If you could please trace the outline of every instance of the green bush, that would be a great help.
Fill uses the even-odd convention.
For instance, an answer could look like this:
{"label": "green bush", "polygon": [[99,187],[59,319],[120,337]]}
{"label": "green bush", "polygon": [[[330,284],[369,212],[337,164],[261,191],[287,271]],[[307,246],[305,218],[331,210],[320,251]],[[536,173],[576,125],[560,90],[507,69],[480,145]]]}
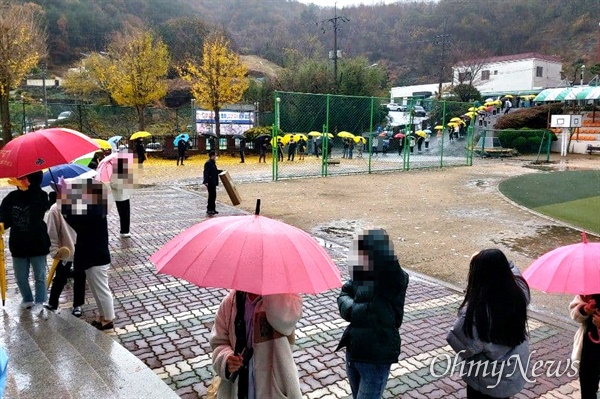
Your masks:
{"label": "green bush", "polygon": [[546,129],[550,120],[550,115],[563,113],[563,104],[559,103],[554,103],[535,107],[519,109],[510,112],[509,114],[503,115],[499,118],[495,126],[496,129],[520,129],[524,128],[537,129]]}
{"label": "green bush", "polygon": [[[542,140],[544,134],[544,130],[537,130],[524,129],[520,130],[512,130],[502,131],[498,133],[498,137],[503,147],[516,149],[520,153],[536,153],[539,151]],[[551,141],[556,141],[557,137],[554,133],[549,132]],[[544,147],[541,151],[545,151]]]}

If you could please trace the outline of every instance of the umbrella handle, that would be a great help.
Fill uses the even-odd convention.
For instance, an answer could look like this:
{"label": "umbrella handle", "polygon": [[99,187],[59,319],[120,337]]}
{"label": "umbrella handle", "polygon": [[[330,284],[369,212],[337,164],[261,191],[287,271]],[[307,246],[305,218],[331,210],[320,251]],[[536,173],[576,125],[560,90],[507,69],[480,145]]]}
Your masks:
{"label": "umbrella handle", "polygon": [[596,333],[597,331],[598,337],[597,339],[593,337],[593,333],[591,332],[592,331],[588,332],[588,337],[592,342],[596,344],[600,344],[600,329],[599,331],[597,327]]}

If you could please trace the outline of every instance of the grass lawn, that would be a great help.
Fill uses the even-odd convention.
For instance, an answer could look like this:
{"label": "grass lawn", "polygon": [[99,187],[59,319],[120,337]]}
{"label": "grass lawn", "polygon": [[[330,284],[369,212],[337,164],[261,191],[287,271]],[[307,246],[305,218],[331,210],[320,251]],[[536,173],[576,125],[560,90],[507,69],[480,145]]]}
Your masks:
{"label": "grass lawn", "polygon": [[600,171],[568,171],[539,174],[532,174],[520,176],[503,181],[499,187],[500,191],[510,199],[522,205],[541,213],[587,230],[600,234]]}

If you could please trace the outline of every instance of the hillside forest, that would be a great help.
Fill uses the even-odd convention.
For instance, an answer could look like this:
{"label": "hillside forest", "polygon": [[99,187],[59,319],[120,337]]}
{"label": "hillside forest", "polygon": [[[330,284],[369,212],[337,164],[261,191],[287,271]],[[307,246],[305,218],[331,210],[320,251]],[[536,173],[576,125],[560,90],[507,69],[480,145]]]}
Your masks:
{"label": "hillside forest", "polygon": [[406,1],[385,5],[348,7],[336,10],[300,3],[294,0],[168,0],[27,0],[42,5],[46,12],[49,41],[49,68],[58,71],[75,63],[86,53],[104,50],[111,36],[128,24],[141,22],[157,31],[169,47],[174,63],[183,60],[198,47],[202,47],[202,40],[208,32],[217,29],[224,30],[231,40],[235,50],[243,55],[257,55],[283,67],[309,59],[326,59],[334,44],[334,19],[337,15],[337,45],[344,58],[361,56],[386,68],[391,86],[437,82],[442,71],[444,81],[449,80],[452,65],[460,60],[528,52],[538,52],[561,57],[566,77],[573,80],[578,65],[598,62],[596,53],[600,12],[598,0],[565,1],[561,0],[467,0]]}

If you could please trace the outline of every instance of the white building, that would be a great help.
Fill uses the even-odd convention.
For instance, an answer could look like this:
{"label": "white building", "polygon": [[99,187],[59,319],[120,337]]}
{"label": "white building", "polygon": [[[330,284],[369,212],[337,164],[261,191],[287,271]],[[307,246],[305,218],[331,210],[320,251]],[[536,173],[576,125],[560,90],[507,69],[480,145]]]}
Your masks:
{"label": "white building", "polygon": [[560,58],[536,53],[518,54],[463,61],[453,66],[453,85],[464,83],[470,83],[478,89],[484,97],[489,96],[507,94],[536,94],[545,89],[559,86],[562,82],[561,76],[562,64]]}
{"label": "white building", "polygon": [[[395,103],[402,104],[406,101],[405,99],[409,97],[421,96],[426,98],[431,97],[437,97],[438,92],[439,88],[439,83],[434,83],[432,84],[426,84],[406,86],[396,87],[392,87],[390,91],[391,103]],[[449,82],[443,82],[442,85],[442,90],[443,90],[452,83]]]}

